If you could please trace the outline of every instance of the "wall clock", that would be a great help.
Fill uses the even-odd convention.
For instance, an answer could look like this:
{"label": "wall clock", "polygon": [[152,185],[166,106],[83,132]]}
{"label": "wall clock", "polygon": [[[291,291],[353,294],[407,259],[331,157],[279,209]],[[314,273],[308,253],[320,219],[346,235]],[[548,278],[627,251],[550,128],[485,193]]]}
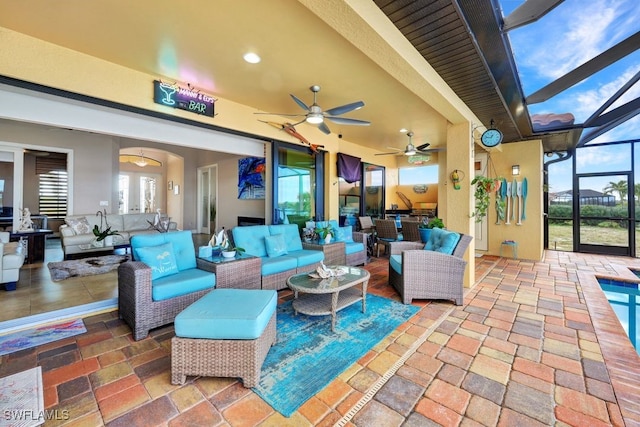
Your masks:
{"label": "wall clock", "polygon": [[480,139],[483,146],[491,148],[498,145],[502,142],[503,136],[501,131],[493,127],[494,122],[491,120],[490,128],[488,129],[482,134]]}

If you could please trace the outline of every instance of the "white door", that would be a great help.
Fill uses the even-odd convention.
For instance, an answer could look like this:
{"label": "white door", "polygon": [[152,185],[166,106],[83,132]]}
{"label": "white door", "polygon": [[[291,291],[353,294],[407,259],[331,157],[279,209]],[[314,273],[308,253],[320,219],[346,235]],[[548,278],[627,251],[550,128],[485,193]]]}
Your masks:
{"label": "white door", "polygon": [[162,208],[162,201],[161,197],[162,193],[159,189],[159,184],[161,181],[161,174],[127,173],[122,173],[119,177],[119,207],[118,214],[137,213],[155,213],[158,208]]}
{"label": "white door", "polygon": [[217,164],[212,166],[202,167],[198,169],[198,205],[197,232],[212,235],[217,229],[218,216],[217,193]]}
{"label": "white door", "polygon": [[[488,215],[483,218],[482,222],[476,222],[475,229],[475,246],[476,250],[487,251],[488,249]],[[482,175],[484,170],[486,172],[487,157],[487,153],[478,153],[475,155],[474,168],[475,176]]]}

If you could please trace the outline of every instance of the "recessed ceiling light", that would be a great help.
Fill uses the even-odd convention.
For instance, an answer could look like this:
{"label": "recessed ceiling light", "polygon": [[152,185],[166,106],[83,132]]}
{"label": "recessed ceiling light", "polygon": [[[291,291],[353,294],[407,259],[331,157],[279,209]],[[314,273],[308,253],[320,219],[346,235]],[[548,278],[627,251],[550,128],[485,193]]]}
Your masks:
{"label": "recessed ceiling light", "polygon": [[407,129],[403,128],[402,127],[399,131],[399,132],[404,133],[408,131]]}
{"label": "recessed ceiling light", "polygon": [[254,64],[257,63],[259,63],[261,60],[260,56],[259,56],[255,53],[251,52],[247,52],[243,57],[246,62]]}

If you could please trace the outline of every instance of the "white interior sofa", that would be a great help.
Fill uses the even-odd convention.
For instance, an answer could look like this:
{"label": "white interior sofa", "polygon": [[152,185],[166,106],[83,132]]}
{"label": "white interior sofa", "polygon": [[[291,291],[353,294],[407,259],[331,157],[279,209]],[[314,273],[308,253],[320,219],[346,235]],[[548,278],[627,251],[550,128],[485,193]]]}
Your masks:
{"label": "white interior sofa", "polygon": [[[94,214],[65,216],[65,224],[60,226],[60,237],[65,259],[70,255],[88,253],[112,249],[116,245],[128,245],[132,235],[160,233],[153,225],[156,217],[156,213],[140,213],[138,214],[108,214],[102,220],[102,229],[106,228],[105,219],[112,231],[117,231],[118,235],[114,236],[113,246],[106,246],[103,241],[97,242],[93,230],[95,225],[101,226],[101,216]],[[169,222],[169,231],[177,231],[177,223]]]}
{"label": "white interior sofa", "polygon": [[0,232],[0,283],[4,285],[6,291],[16,290],[16,285],[19,278],[19,272],[25,260],[25,252],[21,242],[10,242],[10,232]]}

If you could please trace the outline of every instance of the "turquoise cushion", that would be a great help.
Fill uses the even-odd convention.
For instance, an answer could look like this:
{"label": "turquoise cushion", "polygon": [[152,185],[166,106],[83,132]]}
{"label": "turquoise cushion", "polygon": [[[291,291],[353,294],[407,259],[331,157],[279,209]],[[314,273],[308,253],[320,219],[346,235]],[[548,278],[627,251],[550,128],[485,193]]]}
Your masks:
{"label": "turquoise cushion", "polygon": [[278,225],[269,225],[269,235],[275,235],[282,234],[284,235],[288,253],[289,252],[296,251],[302,249],[302,244],[300,236],[300,231],[297,225],[293,224],[280,224]]}
{"label": "turquoise cushion", "polygon": [[259,257],[266,257],[267,255],[264,237],[270,235],[268,226],[264,225],[258,225],[254,226],[240,226],[232,228],[232,234],[235,245],[244,249],[247,254]]}
{"label": "turquoise cushion", "polygon": [[272,257],[264,257],[261,259],[262,263],[261,268],[261,275],[265,276],[273,274],[280,273],[290,270],[296,270],[297,266],[297,258],[287,255],[283,255],[283,256],[271,258]]}
{"label": "turquoise cushion", "polygon": [[271,236],[265,236],[265,242],[266,250],[268,257],[278,257],[284,255],[288,253],[286,245],[284,233]]}
{"label": "turquoise cushion", "polygon": [[215,289],[188,307],[176,316],[174,323],[176,336],[186,338],[209,339],[239,339],[250,340],[259,338],[262,334],[275,312],[278,298],[276,290],[234,289]]}
{"label": "turquoise cushion", "polygon": [[345,226],[343,227],[338,227],[337,232],[336,241],[341,242],[354,242],[353,237],[352,230],[352,226]]}
{"label": "turquoise cushion", "polygon": [[300,251],[290,252],[287,256],[294,256],[297,261],[297,266],[298,268],[313,264],[318,263],[324,260],[324,252],[317,250],[298,250]]}
{"label": "turquoise cushion", "polygon": [[346,242],[345,245],[345,254],[348,255],[356,253],[365,250],[365,247],[363,243],[351,242]]}
{"label": "turquoise cushion", "polygon": [[173,248],[173,253],[179,271],[196,268],[196,264],[195,247],[191,231],[175,231],[177,232],[157,233],[136,235],[132,236],[130,240],[133,255],[137,260],[136,248],[153,246],[157,246],[171,241]]}
{"label": "turquoise cushion", "polygon": [[152,301],[159,301],[177,297],[198,291],[215,288],[216,278],[214,273],[209,272],[195,268],[181,271],[177,274],[160,278],[152,282]]}
{"label": "turquoise cushion", "polygon": [[164,244],[156,246],[135,248],[136,257],[151,268],[151,276],[152,282],[160,278],[178,273],[178,269],[173,251],[173,245],[169,242]]}
{"label": "turquoise cushion", "polygon": [[402,274],[402,255],[398,254],[394,254],[396,255],[391,255],[389,259],[389,265],[396,273],[401,274]]}
{"label": "turquoise cushion", "polygon": [[438,228],[433,228],[429,239],[425,245],[424,249],[427,250],[435,251],[451,255],[454,251],[461,237],[459,233]]}

